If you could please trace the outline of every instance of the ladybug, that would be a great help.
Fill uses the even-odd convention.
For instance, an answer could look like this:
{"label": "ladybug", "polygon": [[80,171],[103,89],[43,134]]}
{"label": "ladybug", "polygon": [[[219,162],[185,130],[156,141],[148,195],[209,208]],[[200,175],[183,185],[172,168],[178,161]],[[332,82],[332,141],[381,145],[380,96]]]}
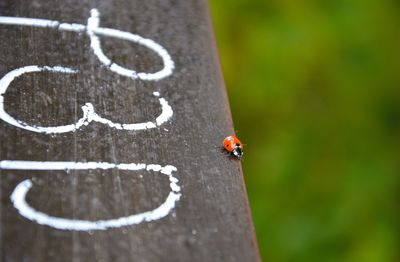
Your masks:
{"label": "ladybug", "polygon": [[239,159],[241,159],[243,155],[243,145],[240,141],[236,136],[227,136],[223,141],[223,145],[225,149]]}

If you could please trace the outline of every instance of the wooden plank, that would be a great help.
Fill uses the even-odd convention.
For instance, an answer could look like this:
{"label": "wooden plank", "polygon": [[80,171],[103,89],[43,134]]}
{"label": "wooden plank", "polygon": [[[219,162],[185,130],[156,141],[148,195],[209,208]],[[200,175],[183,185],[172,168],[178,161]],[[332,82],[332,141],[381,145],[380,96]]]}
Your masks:
{"label": "wooden plank", "polygon": [[[26,1],[0,0],[0,78],[0,90],[4,100],[0,123],[1,257],[4,261],[256,261],[259,257],[243,179],[240,161],[227,156],[219,147],[223,138],[233,133],[232,122],[211,28],[207,4],[205,0],[187,1],[161,0],[138,1],[38,0]],[[145,73],[136,75],[129,69]],[[140,125],[123,125],[132,123],[148,123]],[[22,20],[14,17],[36,18]]]}

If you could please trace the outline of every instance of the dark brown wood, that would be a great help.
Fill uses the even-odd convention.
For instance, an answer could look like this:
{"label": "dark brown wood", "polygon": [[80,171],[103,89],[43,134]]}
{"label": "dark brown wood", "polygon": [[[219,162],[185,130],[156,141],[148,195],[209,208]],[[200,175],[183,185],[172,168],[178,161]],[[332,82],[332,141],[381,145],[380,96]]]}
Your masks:
{"label": "dark brown wood", "polygon": [[[258,261],[259,257],[243,179],[240,161],[226,155],[220,148],[223,137],[234,133],[225,89],[219,65],[206,1],[138,0],[103,1],[73,0],[0,0],[0,16],[39,18],[86,25],[91,9],[96,7],[100,13],[100,26],[131,32],[153,40],[165,47],[175,63],[175,69],[170,76],[158,81],[147,81],[125,77],[112,72],[97,59],[90,47],[90,42],[86,32],[78,33],[46,28],[0,24],[0,78],[16,68],[32,65],[47,66],[64,66],[79,69],[77,74],[61,74],[45,72],[25,74],[15,79],[4,96],[6,110],[11,115],[30,124],[54,126],[72,123],[82,116],[81,106],[88,102],[92,103],[98,114],[120,124],[145,121],[159,114],[161,110],[157,100],[152,94],[157,91],[167,100],[175,113],[169,121],[157,128],[138,131],[117,130],[103,124],[93,122],[76,131],[59,134],[36,133],[16,127],[0,120],[0,160],[63,161],[79,162],[146,163],[176,166],[182,197],[168,215],[158,220],[117,228],[87,231],[62,230],[39,224],[20,215],[9,199],[17,184],[26,179],[31,179],[33,186],[27,197],[27,202],[36,209],[49,215],[72,219],[95,220],[116,218],[153,209],[162,203],[170,191],[168,178],[138,171],[143,177],[121,170],[71,170],[45,171],[0,169],[1,206],[0,250],[2,260],[9,261]],[[100,36],[103,49],[107,56],[120,65],[142,71],[154,72],[163,67],[162,61],[155,53],[140,45]]]}

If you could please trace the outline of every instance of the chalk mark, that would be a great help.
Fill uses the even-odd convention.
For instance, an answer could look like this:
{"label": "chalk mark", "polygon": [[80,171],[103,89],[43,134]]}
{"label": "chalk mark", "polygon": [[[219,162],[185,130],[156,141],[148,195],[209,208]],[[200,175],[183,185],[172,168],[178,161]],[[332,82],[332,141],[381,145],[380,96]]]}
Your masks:
{"label": "chalk mark", "polygon": [[52,134],[71,132],[73,132],[92,122],[98,122],[119,130],[141,130],[155,128],[167,122],[173,116],[173,110],[164,98],[160,97],[158,92],[154,92],[153,95],[158,98],[161,108],[161,114],[153,121],[138,123],[127,124],[115,123],[98,115],[95,111],[94,107],[91,103],[87,103],[82,107],[83,115],[75,124],[49,127],[45,127],[33,125],[30,125],[23,121],[17,120],[7,113],[4,108],[4,96],[10,84],[18,77],[24,74],[36,72],[44,72],[42,71],[70,74],[74,74],[78,72],[78,70],[66,67],[58,66],[53,67],[45,66],[42,67],[33,65],[31,66],[27,66],[15,69],[9,72],[0,79],[0,119],[16,127],[28,130],[34,132]]}
{"label": "chalk mark", "polygon": [[[144,38],[138,35],[116,29],[99,27],[100,21],[100,14],[96,9],[92,9],[86,25],[71,23],[62,23],[58,21],[32,18],[0,16],[0,24],[28,26],[54,29],[62,31],[81,32],[86,32],[90,39],[90,46],[99,61],[109,69],[117,74],[135,79],[157,81],[171,75],[175,66],[173,61],[164,47],[150,39]],[[171,191],[163,204],[153,210],[114,219],[93,221],[72,219],[50,216],[33,208],[26,201],[26,196],[33,185],[30,179],[24,180],[17,185],[10,198],[14,206],[23,217],[40,224],[63,230],[75,230],[79,231],[100,230],[138,224],[143,222],[161,219],[169,214],[181,196],[177,178],[171,173],[178,170],[172,165],[163,166],[156,164],[117,164],[102,162],[74,162],[2,160],[0,164],[0,169],[11,170],[68,170],[115,169],[133,171],[141,170],[158,172],[169,177]],[[154,128],[163,124],[172,117],[173,112],[167,101],[160,96],[159,92],[153,92],[154,97],[158,97],[162,110],[161,114],[152,122],[129,124],[119,124],[100,116],[96,113],[92,104],[88,103],[82,106],[83,116],[74,124],[50,127],[32,126],[20,120],[15,119],[4,110],[4,95],[12,81],[16,78],[26,73],[47,71],[52,72],[70,74],[75,74],[79,70],[61,66],[43,66],[31,65],[12,70],[0,79],[0,119],[16,127],[35,132],[46,134],[72,132],[92,122],[98,122],[116,129],[135,130]],[[121,66],[109,59],[101,48],[101,42],[99,36],[111,37],[136,43],[150,49],[158,54],[162,59],[164,67],[160,71],[153,73],[138,72]]]}
{"label": "chalk mark", "polygon": [[152,210],[123,217],[105,220],[88,220],[70,219],[51,216],[35,209],[29,205],[26,200],[26,196],[33,185],[30,179],[25,180],[19,183],[13,191],[10,198],[14,206],[23,217],[39,224],[62,230],[88,231],[101,230],[139,224],[160,219],[168,215],[174,209],[176,202],[180,201],[181,193],[181,189],[178,184],[179,180],[171,174],[172,172],[177,171],[176,167],[169,165],[163,166],[156,164],[136,164],[132,163],[124,164],[118,164],[103,162],[70,162],[48,161],[30,161],[8,160],[0,161],[0,169],[11,170],[43,170],[47,171],[52,170],[90,170],[97,169],[104,170],[113,169],[133,171],[137,171],[141,170],[159,172],[160,174],[168,176],[170,183],[170,192],[165,201],[159,206]]}
{"label": "chalk mark", "polygon": [[[97,9],[91,9],[91,15],[88,19],[87,25],[72,23],[63,23],[53,20],[30,18],[0,16],[0,24],[27,26],[56,29],[61,31],[82,32],[86,32],[90,39],[90,47],[101,63],[108,67],[112,71],[123,76],[127,76],[131,78],[152,81],[157,81],[171,75],[175,67],[174,62],[168,52],[164,47],[152,40],[132,33],[110,28],[105,28],[99,27],[100,19],[99,20],[100,14]],[[114,62],[105,55],[101,48],[101,43],[98,36],[102,36],[115,38],[132,42],[143,46],[153,51],[162,58],[164,67],[160,71],[153,73],[138,72],[121,66]]]}

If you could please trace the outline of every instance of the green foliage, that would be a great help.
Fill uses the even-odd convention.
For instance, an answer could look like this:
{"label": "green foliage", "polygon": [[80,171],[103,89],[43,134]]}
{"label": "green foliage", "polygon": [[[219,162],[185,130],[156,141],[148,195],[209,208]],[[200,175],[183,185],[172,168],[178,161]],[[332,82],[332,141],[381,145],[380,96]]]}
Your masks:
{"label": "green foliage", "polygon": [[395,0],[332,0],[326,1],[250,0],[210,1],[221,61],[238,137],[246,144],[243,166],[261,253],[264,261],[400,261],[400,215],[400,3]]}

